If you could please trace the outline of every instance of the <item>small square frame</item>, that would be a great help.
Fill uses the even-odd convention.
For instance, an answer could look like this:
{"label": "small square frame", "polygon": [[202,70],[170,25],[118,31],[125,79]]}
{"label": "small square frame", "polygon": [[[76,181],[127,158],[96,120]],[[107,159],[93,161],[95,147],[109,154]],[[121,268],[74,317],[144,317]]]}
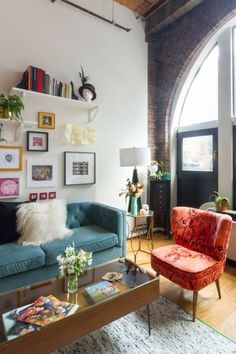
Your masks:
{"label": "small square frame", "polygon": [[20,179],[19,177],[5,176],[4,177],[0,177],[0,199],[11,198],[15,198],[20,197],[21,193],[21,186]]}
{"label": "small square frame", "polygon": [[96,184],[96,154],[92,152],[78,152],[74,151],[70,152],[64,152],[64,185],[77,185]]}
{"label": "small square frame", "polygon": [[0,171],[21,171],[22,169],[23,149],[21,146],[0,146]]}
{"label": "small square frame", "polygon": [[39,112],[38,115],[38,128],[47,129],[55,129],[55,114],[53,113],[43,112]]}
{"label": "small square frame", "polygon": [[[48,150],[48,132],[29,131],[27,131],[27,151],[38,152],[47,152]],[[42,144],[42,146],[39,145]]]}

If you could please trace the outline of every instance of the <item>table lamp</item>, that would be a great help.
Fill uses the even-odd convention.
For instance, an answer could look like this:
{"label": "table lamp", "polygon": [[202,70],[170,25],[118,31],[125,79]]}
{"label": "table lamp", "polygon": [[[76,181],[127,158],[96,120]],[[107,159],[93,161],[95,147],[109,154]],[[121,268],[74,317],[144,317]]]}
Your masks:
{"label": "table lamp", "polygon": [[[132,182],[134,184],[138,183],[138,179],[137,166],[147,166],[149,162],[150,158],[150,152],[149,148],[135,147],[131,147],[133,148],[128,148],[120,149],[120,166],[123,167],[128,167],[132,166],[134,167],[133,171]],[[138,209],[142,208],[141,207],[141,199],[139,196],[138,201]],[[131,201],[131,197],[130,199],[128,209],[128,211],[130,211]]]}

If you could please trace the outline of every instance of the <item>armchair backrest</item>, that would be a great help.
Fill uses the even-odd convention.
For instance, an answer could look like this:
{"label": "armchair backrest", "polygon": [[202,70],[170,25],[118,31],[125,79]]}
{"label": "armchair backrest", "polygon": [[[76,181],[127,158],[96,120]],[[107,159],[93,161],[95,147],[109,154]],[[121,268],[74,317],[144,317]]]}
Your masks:
{"label": "armchair backrest", "polygon": [[225,262],[232,225],[232,219],[230,216],[187,207],[175,207],[172,211],[172,230],[173,236],[177,244],[192,250],[208,255],[217,260]]}

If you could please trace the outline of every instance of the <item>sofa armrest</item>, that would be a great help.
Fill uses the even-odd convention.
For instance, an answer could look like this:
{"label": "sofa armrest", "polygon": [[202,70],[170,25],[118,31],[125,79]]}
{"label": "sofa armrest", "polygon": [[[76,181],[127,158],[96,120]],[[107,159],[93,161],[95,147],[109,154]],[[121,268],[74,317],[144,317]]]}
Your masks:
{"label": "sofa armrest", "polygon": [[126,247],[126,215],[125,211],[117,208],[112,207],[99,203],[91,203],[90,215],[89,217],[91,222],[118,235],[118,245],[123,248],[122,255],[125,255]]}

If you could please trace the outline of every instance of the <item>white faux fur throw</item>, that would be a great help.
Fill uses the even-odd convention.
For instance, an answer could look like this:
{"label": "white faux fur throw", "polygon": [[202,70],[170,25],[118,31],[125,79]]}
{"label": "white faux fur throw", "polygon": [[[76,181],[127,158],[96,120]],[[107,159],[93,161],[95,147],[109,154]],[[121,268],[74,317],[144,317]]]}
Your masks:
{"label": "white faux fur throw", "polygon": [[48,202],[38,202],[23,204],[22,203],[16,213],[17,219],[17,232],[21,235],[17,242],[26,245],[40,245],[50,241],[56,238],[62,238],[71,234],[73,232],[66,228],[66,220],[67,216],[66,203],[64,200],[58,199],[54,199]]}

